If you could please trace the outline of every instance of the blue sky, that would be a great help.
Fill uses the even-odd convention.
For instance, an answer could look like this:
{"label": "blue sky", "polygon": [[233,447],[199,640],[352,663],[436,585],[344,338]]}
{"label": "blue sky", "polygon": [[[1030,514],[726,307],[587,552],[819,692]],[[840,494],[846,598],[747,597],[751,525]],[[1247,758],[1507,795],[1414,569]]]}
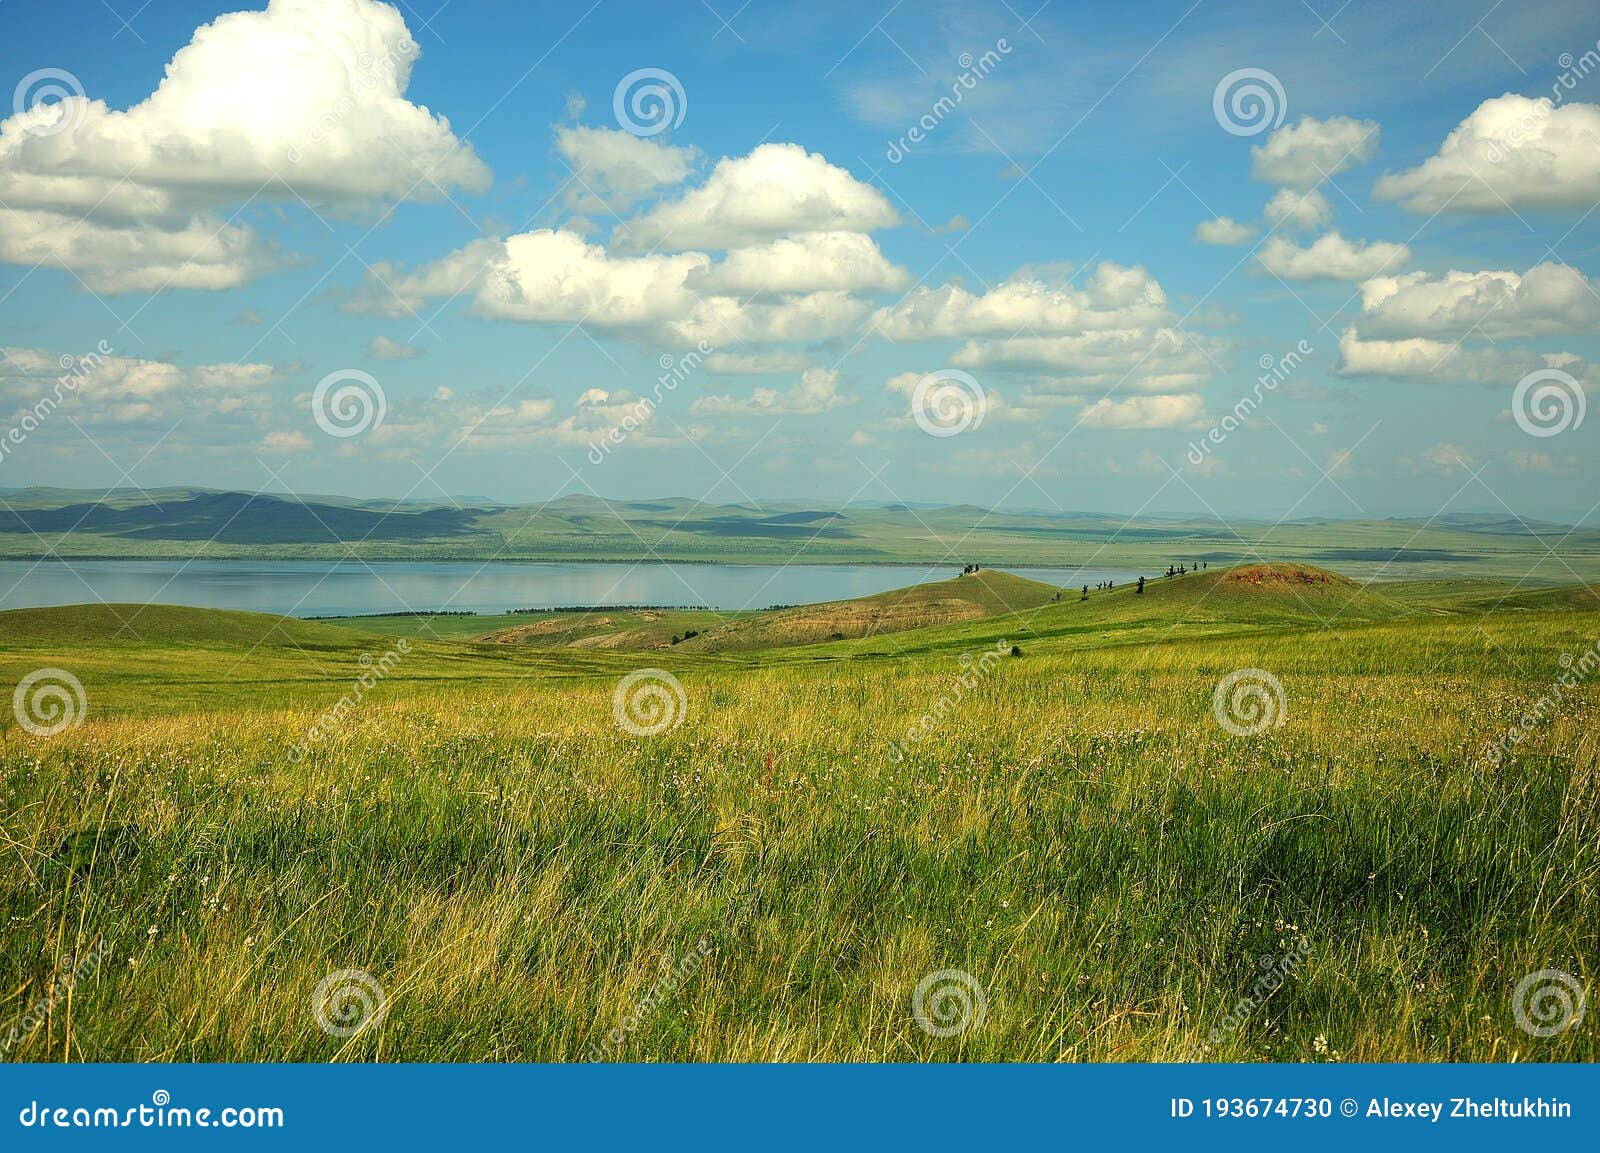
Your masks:
{"label": "blue sky", "polygon": [[[1598,417],[1575,421],[1593,391],[1600,295],[1600,15],[1585,4],[1462,5],[1421,14],[1375,3],[1086,5],[694,4],[521,4],[283,0],[249,18],[233,5],[0,4],[0,43],[16,97],[0,145],[0,487],[196,484],[305,493],[541,500],[560,494],[940,501],[1048,509],[1280,516],[1431,515],[1445,509],[1576,520],[1592,511]],[[623,77],[647,68],[665,86],[675,124],[619,123],[613,99]],[[382,391],[383,418],[340,422],[326,407],[342,387]],[[1266,100],[1265,122],[1235,119],[1219,83],[1241,70]]]}

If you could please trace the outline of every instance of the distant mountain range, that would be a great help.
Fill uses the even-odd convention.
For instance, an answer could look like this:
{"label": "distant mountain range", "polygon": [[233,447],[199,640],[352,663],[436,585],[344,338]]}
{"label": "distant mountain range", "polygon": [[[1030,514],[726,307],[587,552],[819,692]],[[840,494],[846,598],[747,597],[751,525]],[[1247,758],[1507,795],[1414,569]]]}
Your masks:
{"label": "distant mountain range", "polygon": [[403,501],[235,492],[188,488],[101,493],[49,488],[0,490],[0,558],[87,557],[422,560],[655,561],[747,563],[858,563],[1027,565],[1163,571],[1169,563],[1207,564],[1266,559],[1326,565],[1355,576],[1485,575],[1557,582],[1600,571],[1600,531],[1490,514],[1446,514],[1437,517],[1350,521],[1310,518],[1282,523],[1174,515],[1130,517],[1082,512],[994,511],[979,506],[856,502],[838,508],[798,501],[714,504],[680,498],[616,500],[570,494],[543,504],[507,505],[489,501]]}

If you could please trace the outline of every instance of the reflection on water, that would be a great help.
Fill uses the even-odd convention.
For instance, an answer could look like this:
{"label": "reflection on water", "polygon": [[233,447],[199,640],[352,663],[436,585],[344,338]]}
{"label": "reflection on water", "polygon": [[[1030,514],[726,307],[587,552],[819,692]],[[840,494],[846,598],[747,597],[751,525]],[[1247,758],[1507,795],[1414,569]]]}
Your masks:
{"label": "reflection on water", "polygon": [[[731,610],[848,599],[959,574],[960,565],[917,566],[759,565],[579,563],[543,564],[459,562],[361,562],[96,560],[39,562],[0,560],[0,609],[86,603],[160,603],[256,611],[304,617],[406,611],[468,610],[490,614],[518,608],[642,605],[692,606]],[[1067,588],[1108,580],[1131,581],[1139,574],[1116,570],[1026,569],[1013,572]]]}

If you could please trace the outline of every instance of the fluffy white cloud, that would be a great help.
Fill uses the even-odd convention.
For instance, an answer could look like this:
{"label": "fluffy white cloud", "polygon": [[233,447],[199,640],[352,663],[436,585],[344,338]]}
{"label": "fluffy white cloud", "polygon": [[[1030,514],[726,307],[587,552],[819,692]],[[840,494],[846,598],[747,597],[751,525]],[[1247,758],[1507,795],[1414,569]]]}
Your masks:
{"label": "fluffy white cloud", "polygon": [[403,97],[418,50],[396,9],[372,0],[272,0],[266,11],[228,13],[201,27],[167,65],[162,83],[147,99],[121,112],[87,96],[40,104],[0,122],[0,199],[13,210],[0,216],[0,261],[44,262],[82,272],[89,286],[106,291],[176,287],[214,289],[235,286],[273,265],[272,256],[245,226],[225,223],[218,212],[258,196],[345,205],[435,199],[448,187],[486,188],[489,171],[441,118]]}
{"label": "fluffy white cloud", "polygon": [[1044,370],[1061,375],[1033,379],[1033,387],[1039,393],[1064,393],[1106,388],[1155,393],[1199,386],[1212,376],[1216,362],[1227,351],[1220,341],[1169,328],[1119,330],[1050,337],[1019,337],[1005,340],[968,343],[952,357],[952,364],[964,368],[994,367],[1021,370]]}
{"label": "fluffy white cloud", "polygon": [[911,279],[906,271],[887,260],[870,237],[858,232],[825,232],[778,239],[768,244],[729,251],[725,259],[707,270],[691,273],[689,283],[692,288],[732,294],[801,293],[830,290],[847,291],[888,291],[903,288]]}
{"label": "fluffy white cloud", "polygon": [[388,360],[413,359],[421,355],[421,351],[412,345],[394,341],[380,334],[372,339],[368,347],[368,355],[375,359]]}
{"label": "fluffy white cloud", "polygon": [[1342,376],[1408,380],[1462,381],[1509,388],[1531,371],[1549,367],[1562,368],[1584,383],[1596,380],[1592,369],[1567,353],[1539,354],[1526,351],[1476,347],[1459,342],[1417,337],[1391,340],[1363,339],[1353,326],[1341,334],[1335,373]]}
{"label": "fluffy white cloud", "polygon": [[1422,449],[1415,458],[1403,457],[1397,462],[1401,469],[1417,473],[1434,473],[1444,476],[1470,470],[1474,462],[1472,455],[1464,448],[1448,442],[1441,442]]}
{"label": "fluffy white cloud", "polygon": [[1198,394],[1176,394],[1131,397],[1121,400],[1103,398],[1086,407],[1080,415],[1079,422],[1083,427],[1114,429],[1149,429],[1191,426],[1205,422],[1205,409],[1203,399]]}
{"label": "fluffy white cloud", "polygon": [[1223,216],[1215,219],[1202,221],[1196,226],[1195,237],[1199,242],[1214,245],[1240,245],[1248,242],[1255,234],[1255,228],[1236,222],[1230,217]]}
{"label": "fluffy white cloud", "polygon": [[1600,199],[1600,104],[1571,103],[1558,107],[1549,99],[1508,94],[1486,100],[1446,137],[1438,152],[1414,169],[1381,177],[1373,191],[1378,198],[1398,200],[1405,208],[1419,212],[1455,211],[1496,213],[1545,208],[1588,208]]}
{"label": "fluffy white cloud", "polygon": [[621,130],[574,125],[557,128],[554,147],[571,169],[575,178],[566,195],[568,207],[585,212],[621,212],[661,188],[680,184],[689,176],[698,152],[694,148],[670,145],[653,137],[643,137]]}
{"label": "fluffy white cloud", "polygon": [[1336,231],[1319,236],[1309,247],[1302,248],[1281,236],[1273,236],[1257,254],[1257,258],[1268,271],[1286,280],[1313,280],[1317,279],[1362,280],[1372,277],[1408,260],[1411,252],[1405,245],[1382,241],[1348,240]]}
{"label": "fluffy white cloud", "polygon": [[121,426],[166,426],[184,418],[198,426],[210,423],[257,424],[263,410],[262,393],[278,374],[267,364],[207,364],[187,366],[108,353],[64,358],[38,348],[0,348],[0,419],[12,412],[32,411],[47,426],[58,409],[60,428],[51,431],[77,436],[68,419],[89,430],[113,430]]}
{"label": "fluffy white cloud", "polygon": [[692,415],[704,417],[743,416],[799,416],[820,415],[842,405],[854,403],[857,398],[839,391],[839,372],[814,366],[803,373],[800,382],[785,391],[764,387],[756,388],[748,398],[728,395],[708,395],[697,399],[691,407]]}
{"label": "fluffy white cloud", "polygon": [[1264,207],[1264,215],[1267,221],[1275,226],[1305,230],[1327,227],[1332,218],[1331,207],[1325,197],[1315,188],[1303,192],[1288,188],[1280,188]]}
{"label": "fluffy white cloud", "polygon": [[1460,338],[1469,334],[1492,339],[1509,339],[1548,334],[1591,332],[1600,327],[1600,280],[1591,281],[1569,265],[1543,263],[1520,275],[1512,271],[1449,271],[1443,274],[1415,273],[1374,278],[1362,284],[1362,327],[1379,335],[1409,334]]}
{"label": "fluffy white cloud", "polygon": [[1082,331],[1144,327],[1170,319],[1166,296],[1159,283],[1142,267],[1126,268],[1109,263],[1101,263],[1083,288],[1024,272],[980,295],[952,283],[937,287],[919,287],[898,302],[875,313],[870,324],[883,336],[893,342],[1028,333],[1073,333]]}
{"label": "fluffy white cloud", "polygon": [[1312,188],[1325,177],[1331,178],[1350,168],[1370,160],[1376,151],[1380,129],[1376,122],[1337,116],[1322,121],[1306,115],[1296,122],[1273,131],[1264,144],[1252,147],[1252,171],[1255,178],[1275,184],[1298,188]]}
{"label": "fluffy white cloud", "polygon": [[614,239],[615,246],[633,251],[657,248],[725,250],[762,244],[787,235],[814,232],[865,232],[898,224],[898,216],[883,194],[798,144],[774,143],[761,145],[744,157],[720,159],[706,182],[676,200],[661,204],[619,227]]}

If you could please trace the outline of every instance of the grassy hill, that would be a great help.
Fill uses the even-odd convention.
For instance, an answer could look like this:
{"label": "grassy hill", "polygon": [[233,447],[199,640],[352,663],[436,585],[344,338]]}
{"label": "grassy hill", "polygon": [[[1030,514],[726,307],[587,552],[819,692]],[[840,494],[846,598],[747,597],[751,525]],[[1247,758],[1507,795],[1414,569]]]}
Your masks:
{"label": "grassy hill", "polygon": [[[1525,973],[1556,967],[1595,981],[1600,910],[1600,681],[1552,690],[1600,634],[1600,603],[1592,593],[1472,583],[1359,587],[1316,569],[1209,571],[1076,599],[995,573],[917,590],[919,612],[980,614],[890,634],[726,653],[565,647],[431,635],[412,617],[410,651],[362,696],[353,687],[395,639],[332,624],[185,609],[65,608],[0,615],[0,684],[49,666],[69,669],[86,691],[83,724],[42,738],[0,712],[1,986],[16,1007],[36,1003],[65,959],[110,940],[115,964],[79,983],[11,1053],[18,1060],[565,1060],[1353,1060],[1596,1060],[1600,1029],[1534,1039],[1516,1026],[1511,993]],[[953,1037],[931,1037],[911,1021],[912,992],[930,972],[966,972],[987,997],[987,1020]],[[387,991],[387,1013],[355,1037],[317,1030],[306,1007],[326,975],[361,968]],[[1218,684],[1244,670],[1278,692],[1267,724],[1237,733],[1217,721]],[[648,666],[666,720],[654,733],[627,728],[619,696]],[[1271,956],[1304,958],[1261,1008],[1224,1028]],[[634,1014],[667,966],[690,954],[704,959],[650,1014]],[[825,619],[897,620],[892,596]],[[999,636],[1020,639],[1023,656],[975,660]],[[774,640],[786,636],[763,614],[739,622]]]}

